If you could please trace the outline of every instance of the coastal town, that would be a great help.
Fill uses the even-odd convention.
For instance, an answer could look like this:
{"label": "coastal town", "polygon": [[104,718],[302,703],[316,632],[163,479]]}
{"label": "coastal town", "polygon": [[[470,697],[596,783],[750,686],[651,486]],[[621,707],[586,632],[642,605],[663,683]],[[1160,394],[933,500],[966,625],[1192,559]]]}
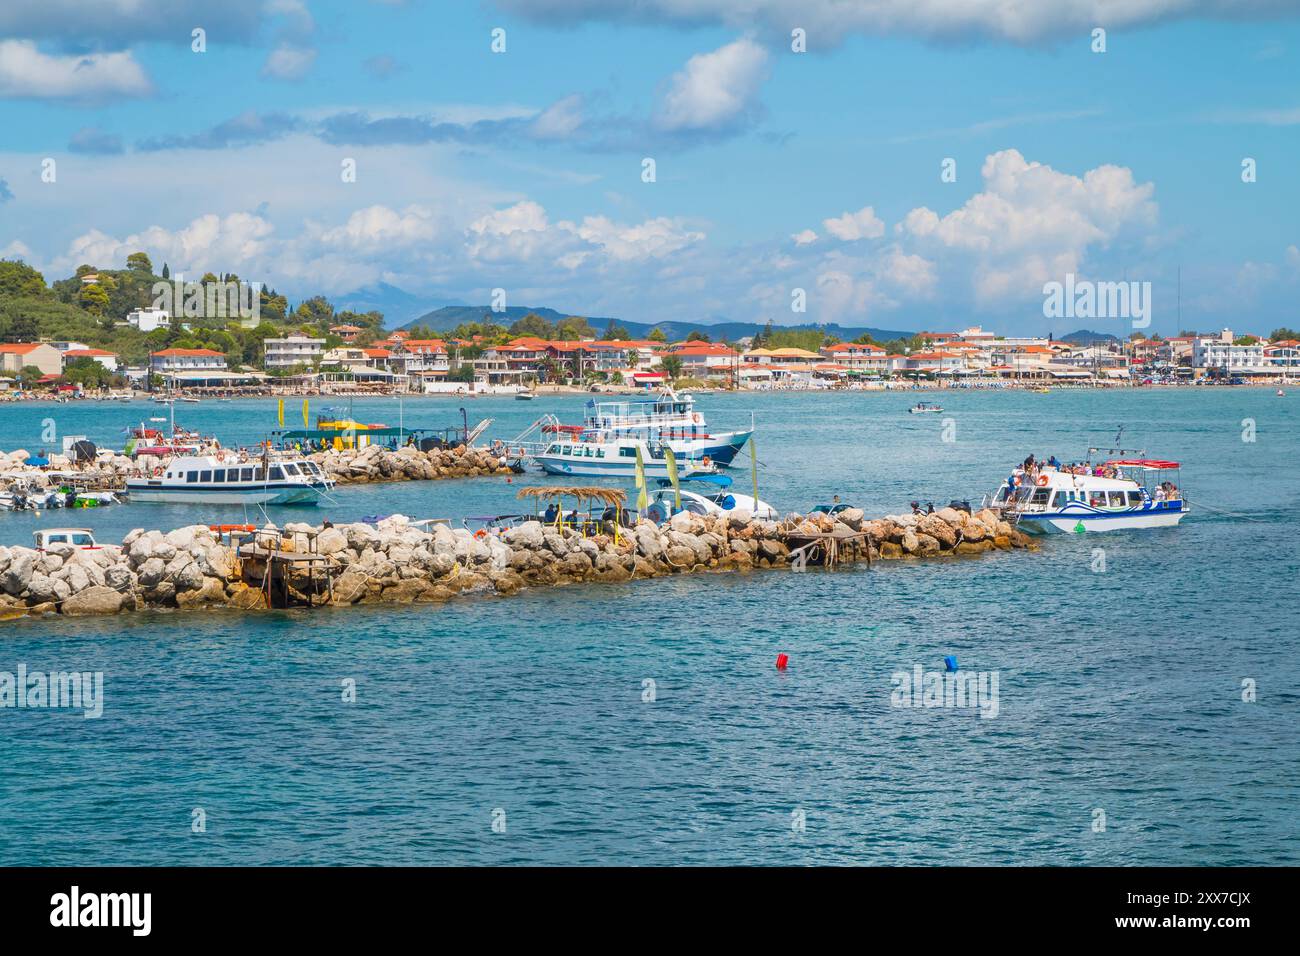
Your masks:
{"label": "coastal town", "polygon": [[[641,389],[684,383],[694,387],[750,390],[861,389],[901,387],[1076,387],[1203,384],[1262,385],[1291,383],[1300,373],[1300,342],[1285,328],[1269,336],[1223,330],[1210,334],[1055,341],[1051,336],[1004,336],[977,326],[951,332],[922,332],[896,350],[872,341],[842,342],[809,329],[769,332],[769,338],[823,339],[815,348],[765,343],[761,334],[731,342],[711,342],[706,326],[686,340],[607,338],[550,339],[527,335],[421,337],[406,331],[367,335],[363,327],[338,323],[319,336],[296,331],[262,339],[260,362],[234,364],[227,353],[207,347],[168,347],[149,352],[147,365],[127,366],[119,354],[78,341],[54,340],[0,343],[0,385],[11,399],[90,394],[115,397],[141,390],[219,394],[447,394],[523,392],[542,387]],[[89,389],[65,373],[90,361],[108,373],[100,389]],[[140,309],[128,315],[129,324],[146,332],[170,326],[170,315]]]}

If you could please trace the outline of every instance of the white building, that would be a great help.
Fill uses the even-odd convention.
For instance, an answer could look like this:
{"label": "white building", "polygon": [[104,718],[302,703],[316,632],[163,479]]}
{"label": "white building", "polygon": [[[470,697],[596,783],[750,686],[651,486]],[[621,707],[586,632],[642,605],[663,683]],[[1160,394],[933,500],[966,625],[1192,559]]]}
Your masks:
{"label": "white building", "polygon": [[1271,361],[1266,352],[1267,342],[1258,340],[1251,344],[1234,345],[1231,330],[1225,329],[1216,336],[1198,337],[1193,346],[1192,361],[1195,368],[1220,370],[1224,375],[1253,375],[1276,374],[1279,370]]}
{"label": "white building", "polygon": [[87,347],[63,350],[63,358],[65,366],[70,362],[83,358],[91,358],[109,371],[117,372],[119,365],[119,356],[109,351]]}
{"label": "white building", "polygon": [[325,342],[325,338],[312,338],[296,333],[284,338],[268,338],[264,340],[265,354],[265,365],[266,369],[281,368],[290,368],[298,365],[311,366],[317,364],[323,355]]}
{"label": "white building", "polygon": [[159,328],[169,328],[171,316],[166,310],[160,309],[147,308],[133,311],[127,314],[127,323],[145,333],[153,331]]}

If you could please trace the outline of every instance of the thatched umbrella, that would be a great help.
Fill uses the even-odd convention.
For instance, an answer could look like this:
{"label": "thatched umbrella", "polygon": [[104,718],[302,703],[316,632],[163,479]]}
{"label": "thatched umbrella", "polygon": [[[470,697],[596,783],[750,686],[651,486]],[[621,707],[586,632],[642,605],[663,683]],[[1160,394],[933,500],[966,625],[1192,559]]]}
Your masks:
{"label": "thatched umbrella", "polygon": [[[607,506],[615,508],[614,528],[616,542],[619,536],[620,514],[621,507],[626,501],[627,495],[623,490],[592,486],[532,486],[520,489],[517,493],[517,498],[522,499],[532,497],[540,501],[545,498],[553,498],[574,497],[580,504],[587,501],[598,501]],[[557,517],[557,527],[564,510],[559,509],[560,513]]]}

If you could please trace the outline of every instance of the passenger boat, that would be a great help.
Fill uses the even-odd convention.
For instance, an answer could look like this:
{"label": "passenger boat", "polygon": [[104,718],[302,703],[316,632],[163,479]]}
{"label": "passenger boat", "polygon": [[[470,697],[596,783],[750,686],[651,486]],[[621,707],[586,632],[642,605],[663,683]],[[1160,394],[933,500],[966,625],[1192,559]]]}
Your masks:
{"label": "passenger boat", "polygon": [[1176,526],[1190,511],[1177,482],[1180,464],[1175,461],[1140,458],[1123,458],[1106,461],[1101,467],[1109,475],[1077,474],[1068,469],[1045,467],[1032,477],[1023,476],[1024,484],[1013,489],[1006,482],[993,497],[991,504],[1022,530],[1032,534],[1075,533],[1168,527]]}
{"label": "passenger boat", "polygon": [[79,528],[51,528],[38,530],[33,533],[36,550],[43,552],[49,550],[51,546],[65,545],[78,550],[96,550],[100,547],[96,542],[91,529]]}
{"label": "passenger boat", "polygon": [[133,501],[155,503],[317,505],[322,494],[332,489],[335,483],[313,462],[300,458],[240,460],[236,457],[217,454],[174,459],[150,477],[127,480],[126,487]]}
{"label": "passenger boat", "polygon": [[909,413],[913,414],[926,413],[940,413],[944,411],[943,407],[936,403],[922,401],[909,408]]}
{"label": "passenger boat", "polygon": [[713,485],[711,490],[700,492],[684,489],[674,492],[668,479],[662,479],[658,482],[659,488],[651,493],[647,507],[641,511],[640,515],[658,523],[664,523],[677,512],[676,497],[680,493],[681,511],[699,515],[713,515],[726,514],[736,511],[746,511],[754,518],[761,520],[776,520],[780,517],[774,508],[762,500],[729,491],[732,481],[729,475],[698,475],[691,479],[698,483]]}
{"label": "passenger boat", "polygon": [[[579,433],[601,440],[632,438],[665,443],[680,457],[704,458],[723,466],[729,465],[753,434],[753,430],[717,433],[710,433],[703,415],[695,410],[693,396],[678,395],[670,388],[656,395],[599,402],[591,399],[586,403],[584,421]],[[572,429],[577,426],[557,426],[561,429]]]}
{"label": "passenger boat", "polygon": [[[584,433],[580,436],[560,438],[551,442],[532,459],[549,474],[579,477],[631,478],[636,475],[637,450],[640,449],[645,473],[648,477],[668,477],[666,443],[624,437],[601,441]],[[688,456],[675,451],[679,478],[716,472],[716,464],[706,455]]]}

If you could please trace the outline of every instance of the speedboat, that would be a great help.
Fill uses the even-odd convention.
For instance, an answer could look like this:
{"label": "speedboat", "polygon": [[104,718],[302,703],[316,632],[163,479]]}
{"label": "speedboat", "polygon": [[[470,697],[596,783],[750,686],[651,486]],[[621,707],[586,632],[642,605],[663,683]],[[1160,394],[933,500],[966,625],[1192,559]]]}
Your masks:
{"label": "speedboat", "polygon": [[1095,532],[1176,526],[1190,511],[1177,482],[1180,464],[1174,461],[1142,458],[1123,458],[1106,461],[1100,468],[1104,474],[1077,474],[1071,469],[1045,466],[1035,474],[1022,474],[1015,488],[1005,482],[991,500],[991,507],[1000,511],[1021,530],[1034,534]]}
{"label": "speedboat", "polygon": [[[585,433],[580,436],[563,438],[553,441],[532,458],[549,474],[577,477],[631,478],[636,476],[637,452],[639,448],[645,474],[649,477],[668,477],[667,443],[630,438],[620,438],[608,440],[589,440]],[[698,474],[713,474],[718,466],[707,456],[689,457],[674,452],[679,478],[686,478]]]}
{"label": "speedboat", "polygon": [[940,413],[944,411],[943,407],[936,403],[922,401],[909,408],[909,413],[913,414],[924,413]]}
{"label": "speedboat", "polygon": [[240,460],[236,455],[219,454],[179,458],[155,470],[154,476],[127,480],[126,487],[133,501],[154,503],[316,505],[322,495],[332,489],[335,483],[312,461],[300,458]]}
{"label": "speedboat", "polygon": [[[660,480],[658,489],[651,493],[647,507],[641,511],[640,515],[658,523],[665,522],[680,510],[699,515],[717,515],[743,511],[760,520],[776,520],[780,517],[774,508],[762,500],[729,491],[732,482],[731,476],[723,475],[701,475],[694,477],[693,481],[714,486],[712,490],[699,492],[683,489],[674,491],[669,480]],[[678,494],[681,500],[680,509],[675,506]]]}
{"label": "speedboat", "polygon": [[536,397],[532,392],[524,391],[515,393],[515,400],[520,401],[533,401]]}

